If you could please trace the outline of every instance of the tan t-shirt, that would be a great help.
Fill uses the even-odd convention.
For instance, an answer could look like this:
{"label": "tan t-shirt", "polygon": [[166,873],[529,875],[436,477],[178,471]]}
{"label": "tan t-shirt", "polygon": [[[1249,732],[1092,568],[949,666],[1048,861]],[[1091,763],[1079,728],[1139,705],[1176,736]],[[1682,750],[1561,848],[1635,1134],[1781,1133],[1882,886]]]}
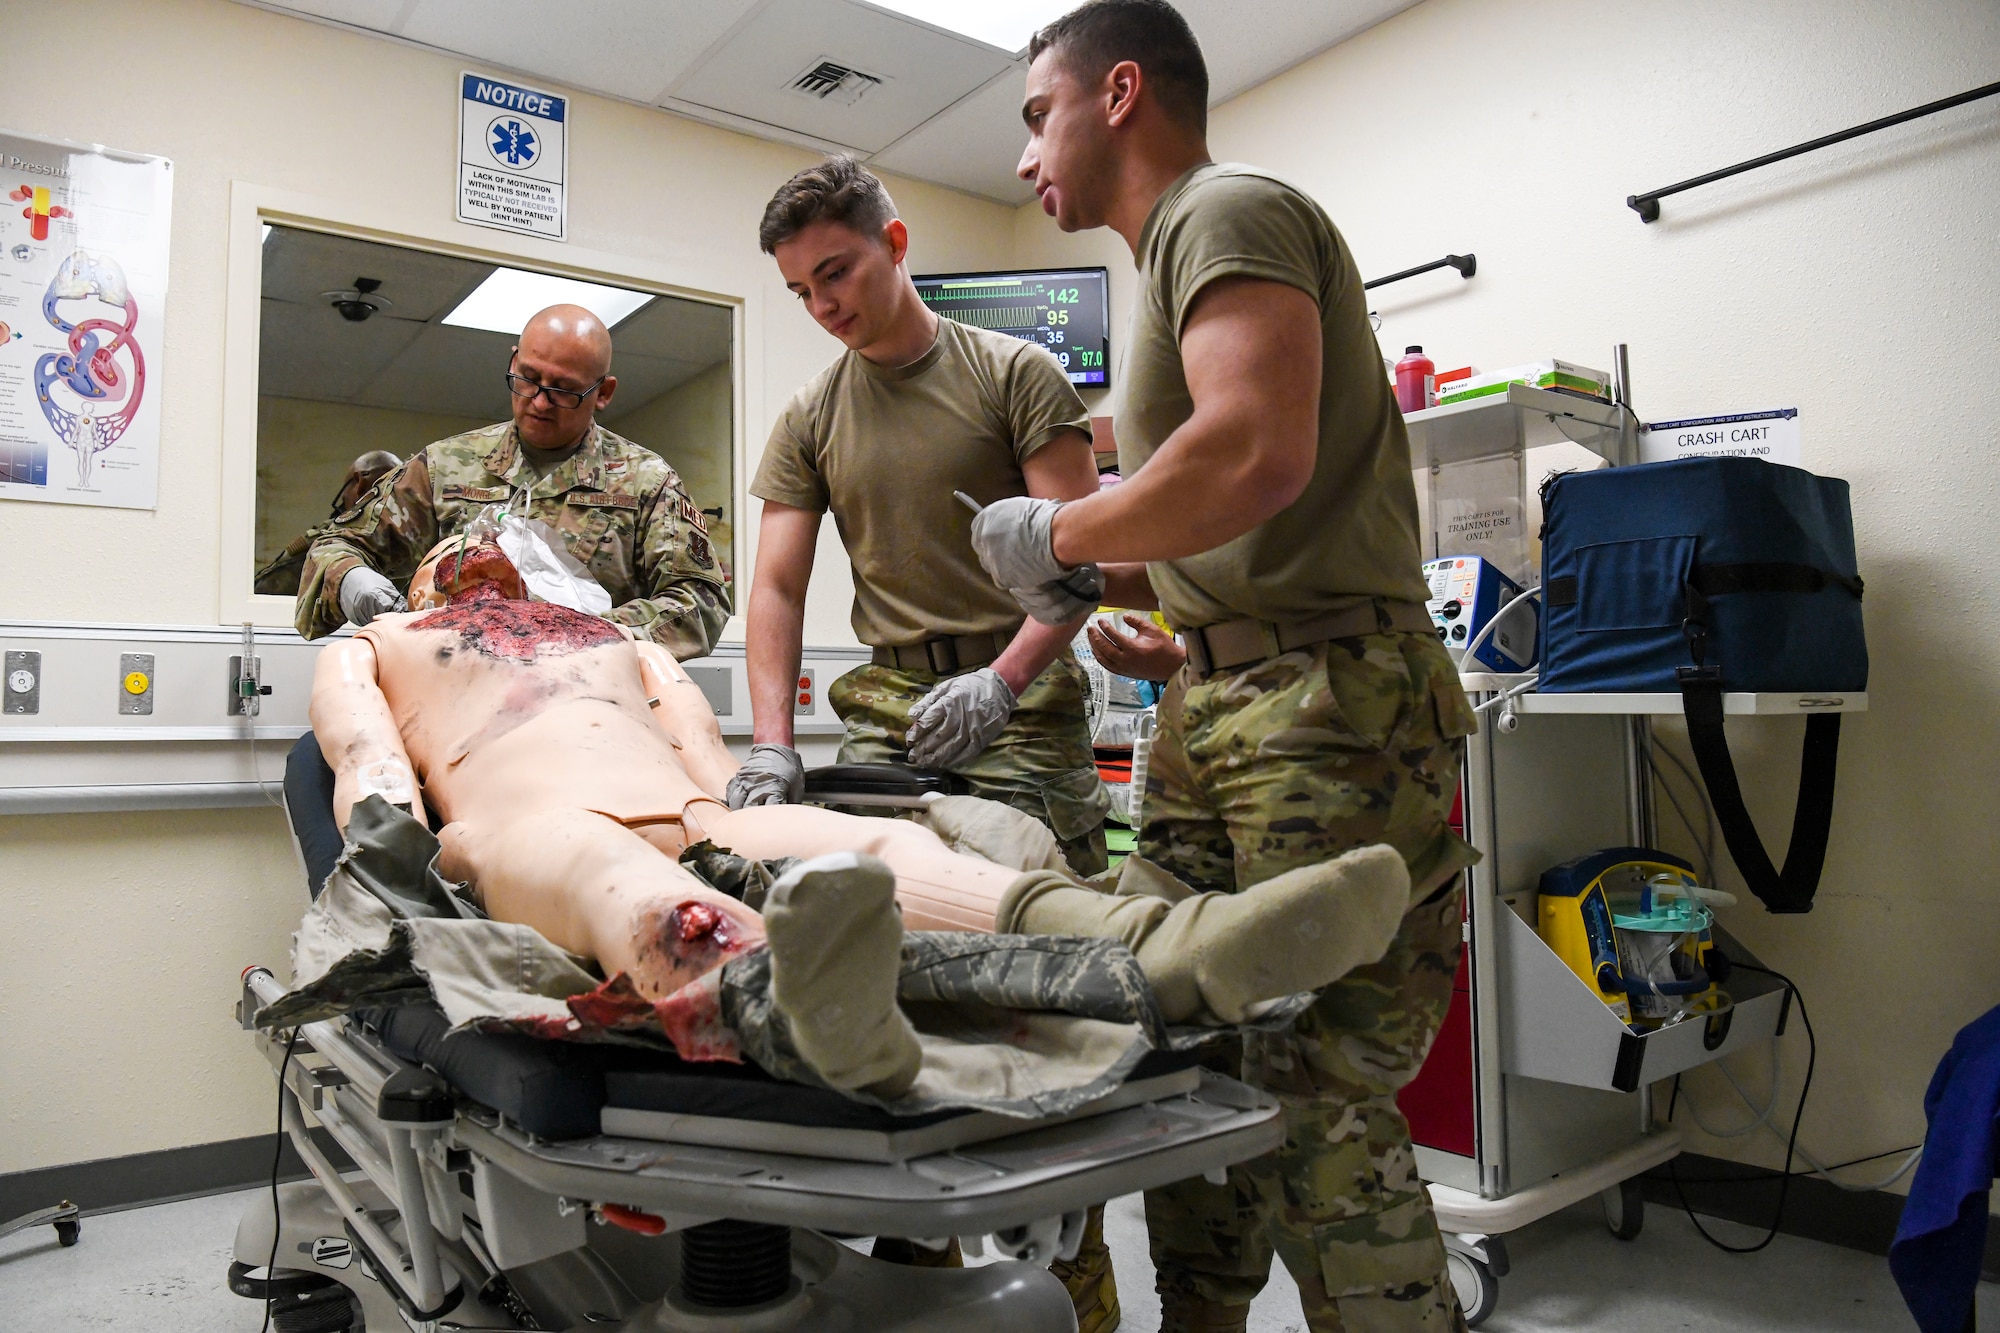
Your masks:
{"label": "tan t-shirt", "polygon": [[1022,462],[1066,429],[1090,434],[1088,413],[1060,365],[1043,347],[941,318],[937,340],[924,356],[905,367],[883,368],[850,351],[796,393],[779,416],[750,490],[758,498],[816,512],[831,512],[852,566],[855,597],[851,621],[858,639],[872,646],[904,646],[944,635],[1011,633],[1024,619],[1016,603],[985,574],[970,544],[972,514],[951,494],[961,490],[983,504],[1026,493]]}
{"label": "tan t-shirt", "polygon": [[1424,602],[1417,506],[1404,424],[1383,372],[1358,271],[1342,238],[1316,203],[1296,188],[1246,166],[1208,163],[1182,176],[1158,199],[1142,230],[1137,256],[1141,286],[1130,321],[1116,434],[1122,473],[1129,477],[1193,414],[1178,338],[1197,295],[1213,280],[1235,276],[1276,281],[1306,291],[1322,311],[1323,358],[1317,466],[1304,493],[1281,513],[1229,543],[1202,554],[1148,566],[1165,615],[1177,626],[1190,629],[1246,616],[1282,623],[1301,621],[1373,598]]}

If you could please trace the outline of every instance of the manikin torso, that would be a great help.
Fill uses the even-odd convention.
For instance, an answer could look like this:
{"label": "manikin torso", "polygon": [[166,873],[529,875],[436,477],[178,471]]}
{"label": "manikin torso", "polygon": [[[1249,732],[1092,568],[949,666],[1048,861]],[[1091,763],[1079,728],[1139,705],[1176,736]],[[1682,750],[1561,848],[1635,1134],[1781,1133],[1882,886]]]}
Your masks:
{"label": "manikin torso", "polygon": [[380,617],[358,636],[372,643],[378,659],[378,680],[427,802],[442,820],[505,820],[562,805],[633,821],[679,815],[689,802],[708,795],[690,776],[670,721],[665,728],[653,718],[637,646],[604,620],[553,605],[491,596],[429,611]]}

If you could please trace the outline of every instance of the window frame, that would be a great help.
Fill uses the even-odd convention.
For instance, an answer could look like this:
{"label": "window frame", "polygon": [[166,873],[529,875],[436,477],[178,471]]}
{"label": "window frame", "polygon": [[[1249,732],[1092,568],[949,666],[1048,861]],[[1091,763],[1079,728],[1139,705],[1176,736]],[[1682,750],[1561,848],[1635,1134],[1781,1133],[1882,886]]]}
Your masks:
{"label": "window frame", "polygon": [[[606,252],[450,222],[440,225],[413,213],[360,200],[307,195],[240,181],[231,182],[227,277],[224,296],[221,485],[218,586],[219,624],[250,623],[262,628],[289,628],[294,622],[295,598],[254,593],[257,489],[257,442],[264,224],[279,225],[591,281],[725,307],[731,311],[731,488],[733,593],[746,586],[746,508],[748,501],[748,404],[756,400],[763,369],[761,346],[745,335],[761,306],[761,273],[746,264],[706,265],[700,274],[684,261]],[[724,637],[741,641],[740,611],[723,630]]]}

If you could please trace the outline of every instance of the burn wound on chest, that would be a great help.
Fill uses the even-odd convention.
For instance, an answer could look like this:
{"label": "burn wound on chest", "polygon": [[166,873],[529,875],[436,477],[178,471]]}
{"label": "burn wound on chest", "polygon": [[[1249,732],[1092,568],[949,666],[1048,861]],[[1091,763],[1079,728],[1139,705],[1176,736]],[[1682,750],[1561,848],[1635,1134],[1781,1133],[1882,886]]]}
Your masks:
{"label": "burn wound on chest", "polygon": [[539,652],[551,656],[587,650],[622,640],[622,632],[599,618],[553,604],[505,599],[471,600],[450,605],[410,623],[410,629],[455,632],[462,647],[488,657],[526,662],[535,660]]}

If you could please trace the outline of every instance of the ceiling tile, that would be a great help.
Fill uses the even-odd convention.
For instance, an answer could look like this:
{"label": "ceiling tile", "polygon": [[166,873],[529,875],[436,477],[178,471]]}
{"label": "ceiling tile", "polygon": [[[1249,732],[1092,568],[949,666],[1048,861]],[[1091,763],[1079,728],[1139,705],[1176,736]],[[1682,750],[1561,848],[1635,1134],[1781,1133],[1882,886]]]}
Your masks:
{"label": "ceiling tile", "polygon": [[262,295],[303,305],[328,305],[321,292],[349,288],[358,276],[380,280],[379,295],[391,303],[377,318],[432,320],[445,314],[493,270],[491,264],[276,224],[262,246],[263,266]]}
{"label": "ceiling tile", "polygon": [[378,316],[359,323],[346,321],[326,303],[298,304],[267,299],[262,302],[259,354],[259,393],[279,396],[348,402],[401,355],[428,325]]}
{"label": "ceiling tile", "polygon": [[507,335],[458,327],[426,325],[412,342],[347,401],[389,409],[470,416],[492,421],[507,420],[511,411],[504,377],[514,339]]}
{"label": "ceiling tile", "polygon": [[[673,98],[870,152],[876,152],[1001,72],[1011,63],[1005,54],[845,0],[774,0],[673,90]],[[788,91],[792,80],[821,60],[831,60],[884,79],[850,106],[837,96],[821,100]]]}
{"label": "ceiling tile", "polygon": [[730,358],[732,347],[733,314],[729,307],[671,297],[660,297],[613,328],[614,364],[621,367],[628,356],[664,357],[687,361],[701,368]]}
{"label": "ceiling tile", "polygon": [[551,81],[651,104],[756,4],[758,0],[590,0],[586,3],[556,3],[552,0],[420,0],[400,31],[407,38],[515,69],[531,71]]}
{"label": "ceiling tile", "polygon": [[1012,171],[1027,140],[1019,113],[1025,86],[1025,71],[1009,70],[987,87],[934,118],[871,159],[871,166],[947,185],[1014,206],[1033,200],[1033,187],[1015,177]]}
{"label": "ceiling tile", "polygon": [[[1022,202],[1031,196],[1011,176],[1020,148],[1017,105],[988,82],[1009,66],[1004,53],[851,0],[473,0],[244,0],[264,8],[286,10],[402,37],[560,84],[625,97],[764,138],[816,148],[844,147],[878,155],[882,167],[1001,201]],[[1210,68],[1212,104],[1226,100],[1410,7],[1417,0],[1175,0],[1201,41]],[[853,107],[786,92],[788,82],[823,57],[885,78]]]}

